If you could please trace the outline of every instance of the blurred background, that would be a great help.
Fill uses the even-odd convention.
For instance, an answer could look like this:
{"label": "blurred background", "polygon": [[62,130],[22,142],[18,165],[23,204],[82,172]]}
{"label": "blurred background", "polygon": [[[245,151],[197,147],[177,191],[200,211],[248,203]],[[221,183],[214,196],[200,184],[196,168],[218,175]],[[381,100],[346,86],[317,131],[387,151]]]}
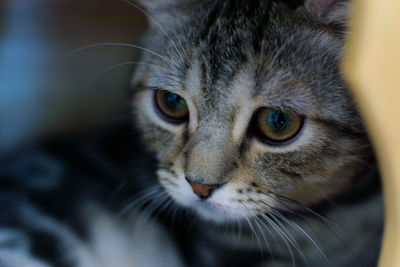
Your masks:
{"label": "blurred background", "polygon": [[96,76],[101,71],[111,66],[134,60],[140,52],[135,48],[116,46],[100,46],[84,50],[72,55],[67,55],[72,51],[92,44],[111,43],[140,44],[140,37],[146,27],[144,16],[135,8],[120,0],[0,0],[0,155],[1,155],[39,138],[60,134],[84,131],[100,124],[106,124],[123,116],[129,112],[129,100],[128,95],[129,83],[134,66],[130,65],[120,66]]}

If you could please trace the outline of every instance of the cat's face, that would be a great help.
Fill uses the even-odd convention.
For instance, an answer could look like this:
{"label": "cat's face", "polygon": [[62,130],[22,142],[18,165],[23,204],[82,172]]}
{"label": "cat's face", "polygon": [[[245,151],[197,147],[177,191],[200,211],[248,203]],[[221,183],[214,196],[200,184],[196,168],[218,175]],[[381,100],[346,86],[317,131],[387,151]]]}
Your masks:
{"label": "cat's face", "polygon": [[153,1],[147,2],[156,22],[148,36],[147,47],[154,52],[144,54],[143,60],[146,64],[139,66],[134,78],[136,92],[134,97],[135,123],[142,133],[145,143],[157,156],[159,163],[157,174],[161,184],[169,195],[181,205],[193,209],[204,218],[216,221],[227,221],[250,217],[282,206],[282,196],[309,204],[336,193],[346,185],[357,171],[357,162],[369,157],[369,146],[352,100],[338,70],[343,43],[341,34],[336,31],[340,24],[332,14],[338,11],[330,6],[317,6],[330,13],[324,15],[325,21],[303,6],[294,8],[278,1],[179,1]]}

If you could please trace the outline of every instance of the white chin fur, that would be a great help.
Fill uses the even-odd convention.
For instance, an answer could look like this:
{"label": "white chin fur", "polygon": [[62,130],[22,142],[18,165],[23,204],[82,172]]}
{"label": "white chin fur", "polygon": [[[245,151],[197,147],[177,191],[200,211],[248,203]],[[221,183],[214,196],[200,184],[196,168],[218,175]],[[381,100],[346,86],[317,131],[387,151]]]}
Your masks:
{"label": "white chin fur", "polygon": [[207,201],[198,201],[195,203],[193,203],[192,207],[197,213],[202,218],[206,220],[211,221],[216,223],[220,223],[229,222],[237,220],[241,218],[241,216],[232,213],[226,208],[217,204],[214,204]]}

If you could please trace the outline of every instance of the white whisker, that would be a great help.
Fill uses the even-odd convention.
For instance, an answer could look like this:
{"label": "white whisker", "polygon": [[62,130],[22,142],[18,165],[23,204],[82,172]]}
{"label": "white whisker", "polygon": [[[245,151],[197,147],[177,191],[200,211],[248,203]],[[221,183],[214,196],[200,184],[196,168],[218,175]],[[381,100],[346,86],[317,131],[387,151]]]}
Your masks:
{"label": "white whisker", "polygon": [[241,224],[238,218],[237,217],[236,222],[238,229],[237,234],[236,247],[237,247],[241,239],[242,232],[241,225]]}
{"label": "white whisker", "polygon": [[[283,199],[291,203],[293,203],[299,206],[312,215],[316,217],[323,226],[340,242],[345,246],[354,254],[353,250],[349,244],[345,241],[343,236],[344,234],[340,227],[335,223],[324,216],[316,212],[310,208],[305,204],[300,202],[278,194],[274,193],[274,194],[278,196],[280,198],[275,198],[271,196],[270,197],[278,201],[286,207],[290,212],[292,214],[299,217],[304,218],[306,224],[307,222],[307,217],[303,215],[299,214],[287,207],[281,199]],[[314,232],[315,232],[312,228],[310,225],[310,229]],[[318,236],[318,234],[315,235]]]}
{"label": "white whisker", "polygon": [[255,230],[249,219],[246,217],[244,217],[248,224],[250,228],[252,235],[252,241],[253,239],[253,233],[254,235],[255,236],[260,249],[262,250],[262,246],[259,238],[256,231]]}
{"label": "white whisker", "polygon": [[143,62],[135,61],[131,61],[129,62],[125,62],[113,65],[102,70],[97,73],[90,78],[90,80],[94,80],[96,79],[103,74],[114,69],[125,66],[132,65],[143,65],[152,66],[156,66],[158,65]]}
{"label": "white whisker", "polygon": [[296,266],[296,263],[294,255],[291,247],[288,241],[293,245],[291,241],[286,235],[269,217],[264,214],[259,215],[268,222],[275,230],[281,238],[282,240],[285,244],[288,249],[291,258],[292,264],[292,266]]}
{"label": "white whisker", "polygon": [[262,204],[267,206],[269,209],[269,214],[272,218],[280,227],[280,228],[285,235],[286,235],[287,239],[293,246],[297,251],[304,261],[308,263],[307,259],[301,251],[300,247],[297,242],[288,229],[286,229],[284,225],[279,221],[279,215],[278,218],[273,214],[275,214],[274,211],[275,211],[273,207],[267,203],[263,201],[261,201]]}
{"label": "white whisker", "polygon": [[154,215],[153,213],[160,207],[166,202],[164,201],[168,198],[165,194],[158,197],[159,198],[152,199],[146,208],[142,211],[141,211],[140,215],[146,224]]}
{"label": "white whisker", "polygon": [[154,186],[144,191],[140,194],[135,197],[133,201],[124,206],[118,213],[117,216],[120,217],[122,216],[136,207],[140,204],[143,204],[155,196],[161,193],[159,186]]}
{"label": "white whisker", "polygon": [[267,239],[264,232],[262,227],[260,226],[259,222],[265,227],[266,227],[265,225],[259,218],[255,217],[255,221],[254,221],[255,223],[262,235],[263,239],[268,251],[270,256],[274,255],[272,253],[272,252],[271,248]]}
{"label": "white whisker", "polygon": [[319,246],[310,235],[301,228],[298,224],[293,221],[288,220],[285,216],[278,211],[274,210],[271,210],[271,212],[277,216],[282,220],[293,227],[294,228],[298,230],[304,235],[305,235],[308,240],[312,243],[317,250],[318,252],[325,261],[327,263],[329,263],[329,261],[327,257],[320,247]]}
{"label": "white whisker", "polygon": [[170,61],[169,59],[147,48],[132,44],[121,43],[115,42],[106,42],[104,43],[98,43],[85,46],[74,50],[68,53],[67,56],[72,56],[85,50],[98,47],[115,46],[127,47],[139,49],[143,51],[158,57],[168,62]]}
{"label": "white whisker", "polygon": [[147,18],[153,22],[156,26],[163,34],[173,46],[176,51],[182,60],[184,60],[184,58],[175,44],[167,33],[163,28],[158,21],[157,21],[148,13],[143,9],[128,0],[120,0],[122,1],[129,5],[130,5],[138,10],[144,14]]}

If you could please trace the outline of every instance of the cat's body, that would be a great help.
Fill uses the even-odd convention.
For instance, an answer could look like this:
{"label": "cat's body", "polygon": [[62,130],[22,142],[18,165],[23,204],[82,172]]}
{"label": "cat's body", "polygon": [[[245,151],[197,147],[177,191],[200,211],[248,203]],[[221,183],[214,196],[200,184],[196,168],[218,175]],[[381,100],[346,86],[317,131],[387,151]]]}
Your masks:
{"label": "cat's body", "polygon": [[[128,205],[133,196],[155,184],[156,180],[152,174],[153,162],[151,157],[147,157],[132,140],[130,128],[123,125],[104,135],[92,134],[69,141],[50,142],[40,147],[33,147],[1,160],[1,226],[0,267],[39,266],[86,266],[90,267],[145,266],[246,266],[291,266],[291,259],[285,246],[277,246],[273,237],[269,241],[271,246],[285,255],[271,257],[261,233],[253,236],[247,224],[243,224],[239,232],[237,226],[220,226],[202,221],[189,214],[177,212],[174,218],[172,210],[165,210],[150,221],[134,212],[132,216],[121,216],[120,211]],[[326,221],[306,212],[297,213],[305,222],[299,224],[317,242],[331,262],[339,266],[375,266],[381,233],[381,198],[377,179],[371,179],[360,185],[356,192],[335,200],[335,210],[327,203],[314,211],[328,217]],[[311,266],[319,266],[322,260],[310,241],[299,243]],[[297,266],[306,265],[297,254]],[[39,211],[41,216],[26,214]],[[130,153],[133,149],[137,152],[136,157]],[[299,232],[300,240],[304,240],[304,236]],[[31,176],[30,182],[23,179]]]}
{"label": "cat's body", "polygon": [[[3,160],[2,166],[12,166],[2,173],[1,212],[0,266],[10,267],[19,266],[143,266],[142,258],[152,258],[154,266],[236,266],[375,266],[378,255],[382,230],[382,204],[377,171],[370,163],[373,154],[353,101],[338,69],[343,48],[347,1],[311,0],[305,2],[261,0],[200,0],[144,1],[152,25],[145,42],[147,49],[133,79],[135,116],[134,123],[142,135],[145,146],[156,156],[156,162],[136,146],[125,146],[123,154],[131,157],[119,158],[121,144],[109,147],[101,138],[93,148],[107,147],[106,152],[90,148],[71,155],[72,162],[60,169],[58,163],[31,156],[33,166],[45,163],[39,175],[30,174],[30,180],[23,179],[12,159]],[[138,217],[142,212],[151,214],[150,224],[141,224]],[[123,162],[127,165],[107,166],[111,162]],[[135,205],[144,207],[145,211],[133,211]],[[102,158],[103,153],[117,158]],[[149,249],[142,248],[142,243],[148,243]],[[30,261],[30,265],[23,265],[22,260]],[[124,171],[128,165],[133,174]],[[155,257],[147,256],[142,249]],[[102,168],[92,170],[92,165]]]}

